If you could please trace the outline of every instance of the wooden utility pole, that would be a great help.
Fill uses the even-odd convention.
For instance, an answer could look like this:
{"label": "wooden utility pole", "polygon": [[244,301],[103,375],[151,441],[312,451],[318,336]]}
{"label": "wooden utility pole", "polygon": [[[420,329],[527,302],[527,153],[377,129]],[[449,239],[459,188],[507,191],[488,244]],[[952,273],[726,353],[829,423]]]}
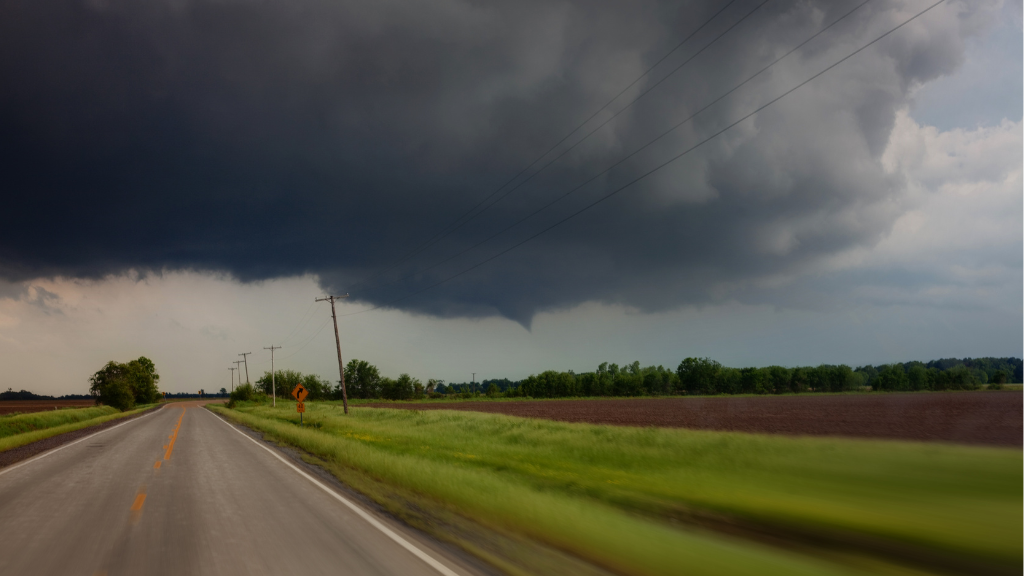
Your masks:
{"label": "wooden utility pole", "polygon": [[233,393],[234,383],[234,371],[237,369],[234,367],[228,368],[231,372],[231,390]]}
{"label": "wooden utility pole", "polygon": [[251,352],[245,352],[247,353],[242,353],[238,355],[244,356],[243,357],[243,362],[245,366],[246,382],[248,384],[250,383],[249,380],[247,369],[247,355],[251,355]]}
{"label": "wooden utility pole", "polygon": [[329,301],[332,308],[332,318],[334,323],[340,376],[340,382],[342,391],[344,414],[348,414],[347,395],[344,374],[344,370],[340,345],[340,338],[338,330],[335,307],[335,299],[346,298],[350,295],[346,294],[342,296],[335,296],[331,295],[324,298],[319,298],[315,299],[316,302],[323,301]]}
{"label": "wooden utility pole", "polygon": [[263,347],[271,351],[272,361],[272,390],[273,406],[276,407],[276,386],[274,364],[274,350],[282,348],[281,347],[272,345],[271,347]]}
{"label": "wooden utility pole", "polygon": [[238,366],[244,362],[242,361],[235,361],[232,363],[236,364],[236,368],[235,369],[239,371],[239,385],[241,385],[241,374],[242,374],[241,370],[241,366]]}

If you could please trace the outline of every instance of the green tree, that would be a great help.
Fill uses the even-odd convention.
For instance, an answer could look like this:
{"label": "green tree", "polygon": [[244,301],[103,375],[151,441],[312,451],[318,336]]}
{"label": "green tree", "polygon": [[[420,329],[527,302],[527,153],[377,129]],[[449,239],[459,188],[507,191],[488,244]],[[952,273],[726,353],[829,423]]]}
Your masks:
{"label": "green tree", "polygon": [[770,384],[771,393],[780,394],[791,391],[791,384],[792,370],[779,366],[770,366],[765,369],[768,373]]}
{"label": "green tree", "polygon": [[770,372],[766,369],[750,367],[741,370],[741,389],[743,393],[764,394],[772,393],[774,390],[772,381],[770,376]]}
{"label": "green tree", "polygon": [[158,402],[162,396],[157,385],[160,377],[156,370],[155,365],[151,360],[145,357],[139,357],[138,359],[130,361],[127,365],[132,392],[137,404],[149,404]]}
{"label": "green tree", "polygon": [[334,389],[329,381],[314,374],[305,374],[302,378],[302,383],[309,393],[307,400],[312,401],[323,401],[330,400],[333,395]]}
{"label": "green tree", "polygon": [[385,399],[394,400],[407,400],[413,398],[418,385],[422,390],[422,385],[419,380],[411,377],[403,372],[398,379],[382,378],[381,383],[382,394]]}
{"label": "green tree", "polygon": [[891,364],[884,367],[878,374],[874,381],[873,389],[879,391],[904,391],[909,389],[910,383],[908,376],[901,364]]}
{"label": "green tree", "polygon": [[920,364],[914,364],[907,373],[909,389],[915,391],[926,390],[931,388],[928,370],[927,368]]}
{"label": "green tree", "polygon": [[953,367],[945,372],[949,389],[958,390],[972,390],[978,388],[976,377],[969,368],[961,364]]}
{"label": "green tree", "polygon": [[274,375],[273,380],[270,372],[266,371],[255,383],[253,387],[256,391],[270,396],[275,395],[280,398],[289,398],[291,392],[297,385],[302,383],[305,376],[301,373],[293,370],[277,370]]}
{"label": "green tree", "polygon": [[352,398],[382,398],[382,379],[377,368],[365,361],[353,359],[345,366],[345,378],[348,395]]}
{"label": "green tree", "polygon": [[124,411],[132,408],[137,404],[148,404],[158,402],[162,395],[157,386],[159,379],[154,363],[145,356],[127,363],[109,362],[90,378],[90,393],[95,399],[97,404],[105,404]]}
{"label": "green tree", "polygon": [[791,372],[790,379],[790,391],[796,393],[809,391],[809,377],[806,368],[796,368]]}
{"label": "green tree", "polygon": [[722,368],[721,364],[709,358],[698,358],[688,357],[681,362],[677,370],[681,387],[689,394],[715,394],[719,392],[716,388],[716,376]]}
{"label": "green tree", "polygon": [[125,364],[110,361],[90,378],[90,393],[95,399],[96,404],[108,405],[123,411],[131,410],[135,405],[135,400],[129,380],[127,368]]}
{"label": "green tree", "polygon": [[715,375],[714,388],[718,393],[729,394],[734,394],[741,393],[742,389],[743,376],[740,369],[726,367],[721,367]]}

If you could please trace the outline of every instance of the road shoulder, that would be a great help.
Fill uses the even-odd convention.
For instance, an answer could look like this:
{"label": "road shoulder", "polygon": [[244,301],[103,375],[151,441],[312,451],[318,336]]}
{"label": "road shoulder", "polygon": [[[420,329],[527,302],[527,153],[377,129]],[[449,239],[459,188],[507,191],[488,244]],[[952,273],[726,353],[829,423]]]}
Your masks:
{"label": "road shoulder", "polygon": [[66,432],[60,433],[5,450],[0,452],[0,470],[53,449],[108,428],[115,426],[158,409],[162,405],[155,405],[138,411],[126,414],[117,414],[97,423],[89,424],[90,421],[82,422],[83,427]]}
{"label": "road shoulder", "polygon": [[609,572],[562,552],[514,534],[506,533],[470,520],[429,499],[378,481],[359,471],[329,462],[291,446],[268,439],[270,435],[251,429],[216,412],[210,412],[243,433],[280,454],[292,463],[359,505],[389,527],[446,562],[471,573],[491,575],[563,574],[570,573],[582,576],[610,576]]}

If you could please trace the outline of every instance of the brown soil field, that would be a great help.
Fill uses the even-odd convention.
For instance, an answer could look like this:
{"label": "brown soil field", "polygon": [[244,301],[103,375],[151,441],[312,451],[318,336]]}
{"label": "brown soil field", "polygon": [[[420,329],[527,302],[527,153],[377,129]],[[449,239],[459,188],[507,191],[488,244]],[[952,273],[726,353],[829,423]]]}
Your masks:
{"label": "brown soil field", "polygon": [[422,410],[464,410],[574,422],[634,426],[653,426],[771,434],[837,436],[947,442],[1019,447],[1023,445],[1024,396],[1018,391],[979,391],[975,392],[877,393],[830,395],[794,395],[780,396],[611,399],[413,403],[380,403],[365,406]]}
{"label": "brown soil field", "polygon": [[92,400],[8,400],[6,401],[0,401],[0,414],[21,413],[37,412],[42,411],[53,410],[57,407],[62,408],[78,408],[94,406],[95,402]]}

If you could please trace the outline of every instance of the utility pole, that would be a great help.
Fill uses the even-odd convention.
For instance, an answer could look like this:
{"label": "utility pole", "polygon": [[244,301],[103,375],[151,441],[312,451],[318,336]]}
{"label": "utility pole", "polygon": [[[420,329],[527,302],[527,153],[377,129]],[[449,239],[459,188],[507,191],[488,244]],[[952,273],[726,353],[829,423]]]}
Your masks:
{"label": "utility pole", "polygon": [[239,372],[239,385],[241,385],[241,377],[242,371],[241,373],[241,368],[239,365],[243,363],[243,361],[235,361],[232,363],[236,364],[236,368]]}
{"label": "utility pole", "polygon": [[245,366],[246,382],[248,384],[250,383],[249,380],[247,369],[247,355],[251,355],[251,351],[246,353],[242,353],[238,355],[244,356],[243,357],[243,362]]}
{"label": "utility pole", "polygon": [[263,347],[271,351],[272,361],[272,390],[273,406],[276,407],[276,386],[274,364],[274,350],[282,348],[281,347],[272,345],[271,347]]}
{"label": "utility pole", "polygon": [[475,393],[476,392],[475,383],[475,373],[472,373],[471,383],[471,387],[470,391]]}
{"label": "utility pole", "polygon": [[232,367],[228,369],[231,371],[231,390],[233,393],[234,383],[234,371],[238,368]]}
{"label": "utility pole", "polygon": [[335,306],[336,299],[346,298],[350,295],[346,293],[344,296],[337,296],[331,295],[324,298],[319,298],[315,299],[316,302],[323,301],[330,301],[332,309],[332,317],[334,324],[334,329],[336,338],[337,352],[341,379],[340,381],[342,390],[344,413],[348,414],[347,395],[345,383],[342,356],[340,346],[340,338],[337,325]]}

